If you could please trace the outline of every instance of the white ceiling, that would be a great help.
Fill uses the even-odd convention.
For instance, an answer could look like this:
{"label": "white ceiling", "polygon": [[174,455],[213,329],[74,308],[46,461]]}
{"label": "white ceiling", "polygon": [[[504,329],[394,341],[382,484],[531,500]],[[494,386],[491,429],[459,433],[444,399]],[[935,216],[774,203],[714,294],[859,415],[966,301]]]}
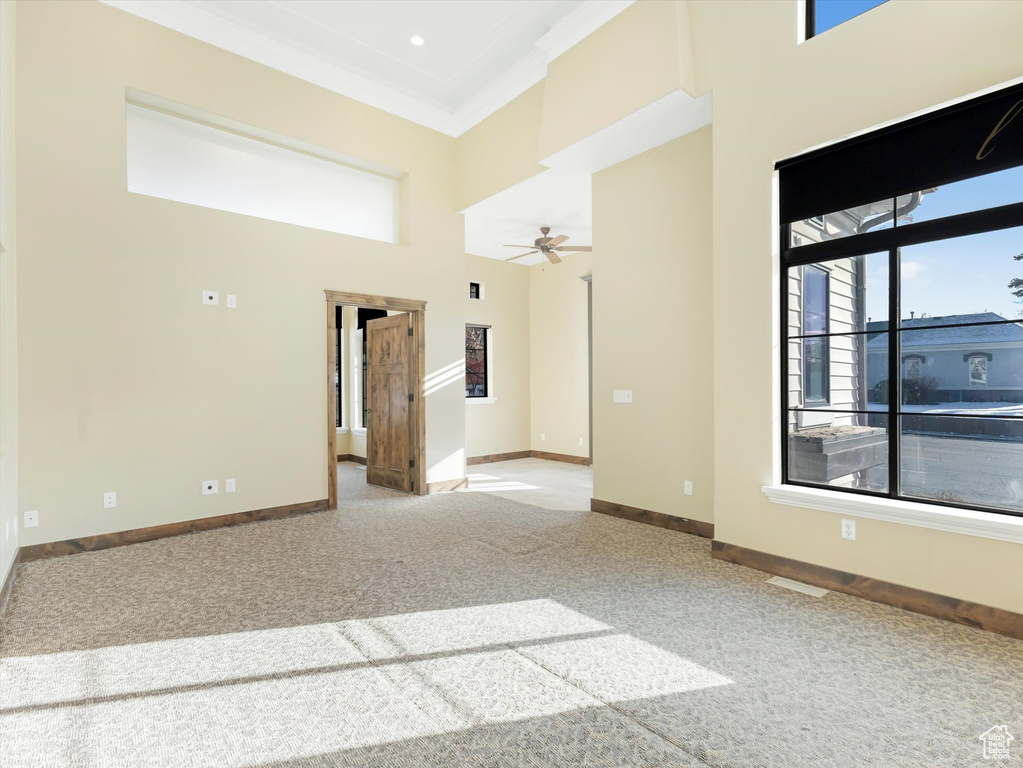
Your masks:
{"label": "white ceiling", "polygon": [[[540,226],[551,226],[550,236],[565,234],[570,238],[564,245],[591,245],[592,214],[590,173],[549,169],[464,210],[466,253],[503,260],[527,251],[526,249],[505,248],[504,244],[529,244],[541,236]],[[525,266],[547,261],[540,253],[513,262]],[[562,254],[564,259],[573,259],[574,253]]]}
{"label": "white ceiling", "polygon": [[[547,63],[630,5],[633,0],[103,0],[108,4],[217,46],[456,137],[545,76]],[[426,40],[422,47],[410,44],[413,34]]]}

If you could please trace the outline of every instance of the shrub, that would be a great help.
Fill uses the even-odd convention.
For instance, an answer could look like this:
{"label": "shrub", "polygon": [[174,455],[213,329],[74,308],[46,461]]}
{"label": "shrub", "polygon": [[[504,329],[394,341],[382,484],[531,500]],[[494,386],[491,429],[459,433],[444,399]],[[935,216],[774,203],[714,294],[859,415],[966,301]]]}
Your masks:
{"label": "shrub", "polygon": [[[928,376],[923,376],[913,379],[901,379],[904,404],[908,405],[931,404],[936,403],[936,391],[938,387],[938,379]],[[875,402],[882,404],[889,404],[889,380],[879,381],[874,390]]]}

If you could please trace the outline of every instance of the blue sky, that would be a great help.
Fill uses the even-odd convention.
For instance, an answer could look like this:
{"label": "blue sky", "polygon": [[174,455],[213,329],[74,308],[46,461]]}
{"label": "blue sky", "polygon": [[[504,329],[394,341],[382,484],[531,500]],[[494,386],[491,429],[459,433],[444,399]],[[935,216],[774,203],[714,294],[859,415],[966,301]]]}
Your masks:
{"label": "blue sky", "polygon": [[815,34],[819,34],[883,3],[886,0],[817,0],[815,7]]}
{"label": "blue sky", "polygon": [[[1007,286],[1012,277],[1023,277],[1023,262],[1012,258],[1023,251],[1023,227],[1009,229],[902,248],[902,315],[907,318],[912,310],[918,318],[923,312],[935,316],[990,311],[1012,319],[1023,316],[1023,301],[1014,297]],[[1023,201],[1023,166],[1009,170],[940,187],[936,192],[926,195],[912,215],[912,221],[917,222],[1000,205]],[[875,321],[886,318],[888,265],[886,256],[879,255],[867,260],[867,312]]]}

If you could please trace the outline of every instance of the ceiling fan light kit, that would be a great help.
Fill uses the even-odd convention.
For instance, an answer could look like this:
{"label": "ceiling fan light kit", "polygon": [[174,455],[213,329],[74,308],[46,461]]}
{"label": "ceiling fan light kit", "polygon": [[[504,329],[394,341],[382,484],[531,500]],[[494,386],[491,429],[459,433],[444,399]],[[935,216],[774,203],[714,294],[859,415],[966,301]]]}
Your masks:
{"label": "ceiling fan light kit", "polygon": [[520,245],[506,244],[505,247],[522,248],[531,249],[526,252],[510,258],[505,261],[514,261],[541,252],[553,265],[563,261],[558,252],[592,252],[592,246],[567,246],[561,245],[570,238],[565,235],[558,235],[554,237],[548,237],[551,228],[543,225],[540,229],[542,236],[534,241],[534,245]]}

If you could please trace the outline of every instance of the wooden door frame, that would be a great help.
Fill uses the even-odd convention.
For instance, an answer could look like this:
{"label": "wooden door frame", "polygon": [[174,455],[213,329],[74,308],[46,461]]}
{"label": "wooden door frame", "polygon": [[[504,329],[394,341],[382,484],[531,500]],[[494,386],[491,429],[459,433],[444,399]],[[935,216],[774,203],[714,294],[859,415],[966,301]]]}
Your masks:
{"label": "wooden door frame", "polygon": [[412,427],[412,449],[415,466],[412,475],[412,494],[423,495],[427,494],[425,455],[425,408],[424,391],[425,369],[425,301],[325,290],[327,309],[327,382],[328,400],[327,405],[328,445],[328,509],[335,510],[338,505],[337,470],[337,412],[337,385],[335,381],[336,359],[336,306],[383,309],[409,313],[411,317],[412,338],[411,361],[411,389],[413,398],[410,416]]}

